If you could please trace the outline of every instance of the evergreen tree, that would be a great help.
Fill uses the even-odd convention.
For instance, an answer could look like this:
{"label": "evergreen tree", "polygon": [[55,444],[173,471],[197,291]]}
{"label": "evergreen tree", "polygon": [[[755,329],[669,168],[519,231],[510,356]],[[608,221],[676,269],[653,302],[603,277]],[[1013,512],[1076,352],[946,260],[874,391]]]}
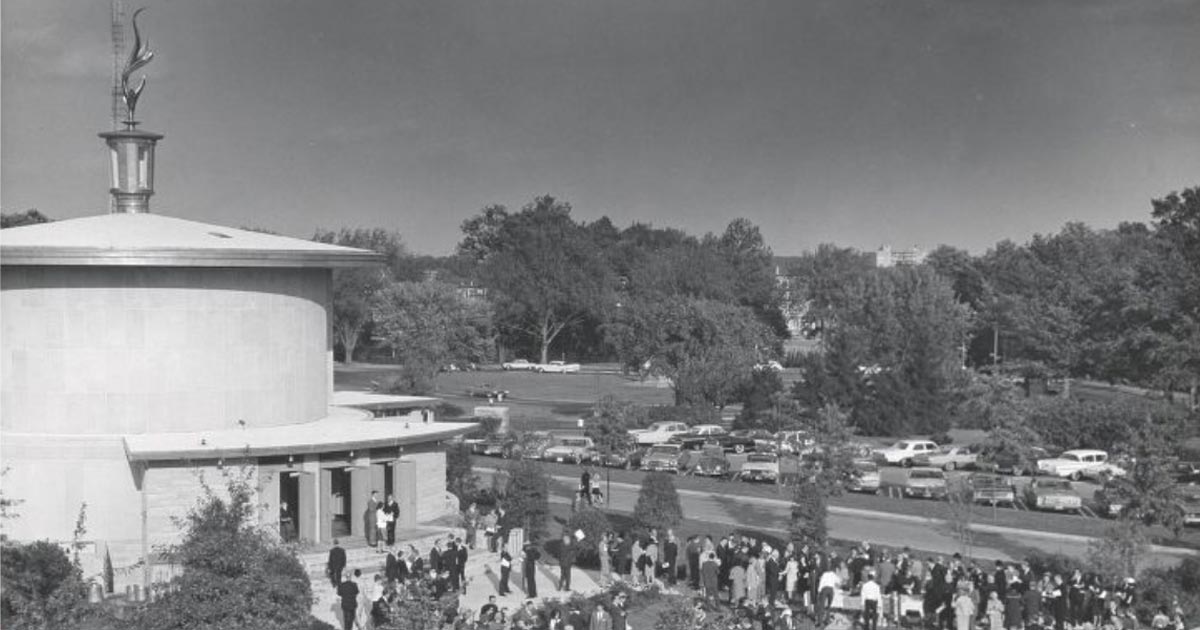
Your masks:
{"label": "evergreen tree", "polygon": [[827,523],[828,507],[825,493],[817,483],[811,481],[799,484],[794,491],[789,530],[792,540],[800,544],[806,544],[816,547],[824,546],[827,541]]}
{"label": "evergreen tree", "polygon": [[535,461],[519,460],[511,465],[507,484],[505,488],[503,504],[505,511],[503,525],[512,528],[519,527],[525,529],[525,540],[537,543],[548,535],[546,520],[549,513],[549,495],[550,479],[541,464]]}
{"label": "evergreen tree", "polygon": [[678,494],[671,476],[665,473],[652,473],[644,476],[634,511],[634,521],[639,528],[649,531],[655,531],[675,527],[682,521],[683,515]]}

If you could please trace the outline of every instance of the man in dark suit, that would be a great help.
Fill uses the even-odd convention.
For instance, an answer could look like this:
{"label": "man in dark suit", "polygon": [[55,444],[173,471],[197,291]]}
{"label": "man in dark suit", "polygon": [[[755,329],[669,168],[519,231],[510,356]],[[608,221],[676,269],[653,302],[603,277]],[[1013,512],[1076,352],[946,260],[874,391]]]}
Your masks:
{"label": "man in dark suit", "polygon": [[[342,613],[343,630],[351,630],[354,628],[358,601],[359,590],[355,580],[351,579],[343,582],[337,586],[337,594],[340,599],[340,605]],[[361,575],[361,571],[356,569],[355,576]]]}
{"label": "man in dark suit", "polygon": [[572,537],[568,534],[563,536],[562,543],[562,548],[559,555],[560,569],[560,580],[558,586],[559,591],[571,591],[571,576],[572,568],[575,558],[576,549]]}
{"label": "man in dark suit", "polygon": [[367,544],[372,547],[376,547],[378,543],[377,510],[380,504],[377,491],[372,490],[363,515],[363,520],[364,532]]}
{"label": "man in dark suit", "polygon": [[442,551],[440,538],[439,540],[435,540],[434,545],[429,554],[429,564],[427,568],[428,570],[440,575],[442,571]]}
{"label": "man in dark suit", "polygon": [[396,555],[395,550],[389,547],[385,562],[385,577],[389,583],[400,580],[400,570],[399,568],[400,562]]}
{"label": "man in dark suit", "polygon": [[526,543],[524,548],[523,575],[526,594],[528,598],[537,598],[536,573],[536,562],[540,557],[540,553],[532,543]]}
{"label": "man in dark suit", "polygon": [[509,594],[509,580],[511,572],[512,558],[507,549],[501,551],[500,560],[500,580],[498,586],[498,592],[500,596],[505,596]]}
{"label": "man in dark suit", "polygon": [[695,537],[689,538],[685,548],[687,557],[689,581],[691,588],[698,590],[700,587],[700,556],[701,550],[699,540]]}
{"label": "man in dark suit", "polygon": [[777,599],[779,590],[780,574],[779,554],[778,550],[772,549],[768,558],[765,563],[765,583],[768,602],[770,605],[774,605]]}
{"label": "man in dark suit", "polygon": [[465,569],[468,557],[468,548],[461,538],[456,538],[457,550],[456,554],[455,569],[457,573],[455,580],[464,595],[466,592],[466,586]]}
{"label": "man in dark suit", "polygon": [[458,563],[458,550],[459,546],[455,540],[451,539],[448,543],[446,550],[441,556],[441,571],[447,573],[447,579],[449,588],[456,592],[460,590]]}
{"label": "man in dark suit", "polygon": [[670,585],[675,585],[677,577],[677,567],[678,543],[672,530],[668,529],[665,541],[662,548],[661,560],[662,568],[667,580]]}
{"label": "man in dark suit", "polygon": [[342,580],[342,574],[347,562],[346,552],[340,545],[338,540],[334,539],[333,544],[334,546],[330,549],[327,562],[327,573],[332,584],[336,589]]}
{"label": "man in dark suit", "polygon": [[395,540],[395,532],[400,513],[400,508],[398,503],[393,495],[389,495],[385,508],[385,513],[389,515],[386,528],[386,541],[389,546],[393,545]]}

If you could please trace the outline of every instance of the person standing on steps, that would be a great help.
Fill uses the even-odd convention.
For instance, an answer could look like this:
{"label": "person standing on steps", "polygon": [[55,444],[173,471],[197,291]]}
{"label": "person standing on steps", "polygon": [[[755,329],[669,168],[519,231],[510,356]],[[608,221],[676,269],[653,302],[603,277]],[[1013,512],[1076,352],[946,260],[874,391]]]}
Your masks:
{"label": "person standing on steps", "polygon": [[[357,583],[353,579],[349,579],[337,585],[337,594],[340,599],[340,604],[342,615],[342,624],[343,630],[353,630],[357,613],[359,590]],[[356,569],[354,574],[359,575],[360,571]]]}
{"label": "person standing on steps", "polygon": [[558,591],[571,591],[571,576],[572,568],[575,558],[576,549],[573,539],[569,534],[564,534],[562,541],[562,547],[559,558],[560,562],[560,578],[558,586]]}
{"label": "person standing on steps", "polygon": [[368,545],[374,548],[378,545],[377,526],[377,511],[380,505],[377,491],[372,490],[365,510],[363,514],[363,520],[364,534]]}
{"label": "person standing on steps", "polygon": [[335,538],[333,541],[333,547],[330,549],[327,562],[327,574],[331,582],[332,586],[336,589],[342,581],[342,575],[347,562],[346,551],[339,545],[339,540]]}
{"label": "person standing on steps", "polygon": [[400,513],[400,507],[393,494],[389,495],[387,501],[385,508],[387,515],[386,537],[387,545],[392,546],[395,542],[395,532]]}
{"label": "person standing on steps", "polygon": [[466,594],[467,581],[465,575],[465,569],[468,558],[468,548],[466,543],[460,539],[457,540],[458,546],[456,558],[455,568],[457,572],[457,576],[456,581],[460,586],[462,594]]}

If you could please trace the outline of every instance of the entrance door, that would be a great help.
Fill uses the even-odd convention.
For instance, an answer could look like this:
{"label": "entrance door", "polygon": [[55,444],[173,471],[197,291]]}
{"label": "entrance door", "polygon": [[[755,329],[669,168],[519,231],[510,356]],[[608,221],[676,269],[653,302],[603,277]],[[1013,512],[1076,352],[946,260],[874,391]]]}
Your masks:
{"label": "entrance door", "polygon": [[350,468],[336,468],[330,470],[330,499],[331,533],[333,537],[344,537],[349,536],[352,530],[351,503],[351,481]]}
{"label": "entrance door", "polygon": [[280,508],[279,521],[280,535],[284,541],[292,541],[297,539],[298,534],[297,525],[300,512],[300,485],[299,473],[285,472],[279,475],[279,504]]}
{"label": "entrance door", "polygon": [[384,477],[383,484],[384,488],[383,499],[385,502],[390,497],[394,497],[394,480],[393,475],[394,469],[393,464],[389,463],[383,464]]}

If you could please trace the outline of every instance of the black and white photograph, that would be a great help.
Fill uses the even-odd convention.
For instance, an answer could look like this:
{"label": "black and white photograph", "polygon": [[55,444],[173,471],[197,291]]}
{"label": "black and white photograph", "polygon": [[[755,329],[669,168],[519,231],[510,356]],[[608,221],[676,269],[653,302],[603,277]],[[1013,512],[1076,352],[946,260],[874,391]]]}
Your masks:
{"label": "black and white photograph", "polygon": [[1200,630],[1200,0],[4,0],[0,23],[0,626],[30,630]]}

